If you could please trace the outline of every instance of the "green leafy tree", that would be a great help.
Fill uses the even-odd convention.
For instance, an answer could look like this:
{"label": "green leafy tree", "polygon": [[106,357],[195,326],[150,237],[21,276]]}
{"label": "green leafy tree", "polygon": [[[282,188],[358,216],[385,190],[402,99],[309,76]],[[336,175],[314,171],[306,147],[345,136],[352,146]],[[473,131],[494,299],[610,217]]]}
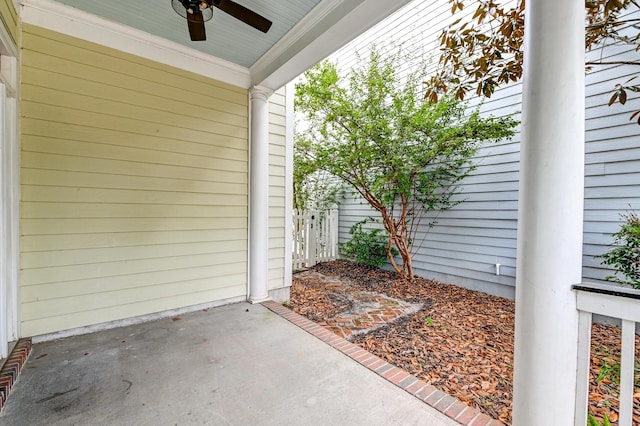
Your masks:
{"label": "green leafy tree", "polygon": [[[634,287],[640,289],[640,219],[635,212],[630,212],[621,215],[623,222],[619,231],[613,234],[614,240],[610,251],[599,257],[603,258],[602,264],[611,266],[615,269],[616,274],[606,277],[607,280]],[[622,277],[618,276],[618,273],[622,275]]]}
{"label": "green leafy tree", "polygon": [[342,188],[341,181],[325,171],[318,168],[309,153],[312,146],[312,142],[304,138],[301,133],[296,133],[294,139],[293,195],[293,208],[299,211],[316,210],[327,210],[335,207],[338,203],[338,195]]}
{"label": "green leafy tree", "polygon": [[[462,100],[470,92],[480,96],[490,97],[498,86],[520,80],[523,75],[525,7],[525,0],[519,0],[507,3],[493,0],[450,0],[452,14],[457,13],[470,3],[477,7],[471,19],[458,19],[445,29],[440,38],[441,52],[438,71],[427,79],[428,89],[425,96],[433,103],[443,94],[451,91],[455,97]],[[640,50],[639,23],[640,4],[635,0],[585,0],[586,13],[585,44],[586,50],[595,50],[610,44],[632,46],[636,53]],[[625,81],[617,83],[613,88],[609,104],[627,102],[628,94],[640,92],[635,76]],[[601,58],[586,62],[587,71],[597,66],[616,65],[638,67],[640,62],[636,56],[629,60],[607,60]],[[640,123],[640,111],[635,111],[631,117]]]}
{"label": "green leafy tree", "polygon": [[[307,146],[308,161],[318,170],[322,170],[338,178],[368,202],[377,213],[388,235],[386,251],[390,264],[403,277],[413,280],[412,243],[425,212],[448,210],[457,203],[452,196],[459,192],[459,184],[474,168],[469,162],[482,141],[497,140],[512,136],[517,123],[509,118],[483,118],[478,111],[468,111],[465,105],[447,96],[432,104],[424,101],[421,90],[425,75],[425,63],[416,63],[408,67],[409,71],[400,75],[395,71],[402,65],[407,64],[400,53],[382,55],[373,48],[368,61],[362,63],[345,77],[341,77],[335,65],[325,61],[306,72],[303,79],[296,87],[296,109],[305,115],[309,126],[303,138],[311,142]],[[401,260],[397,262],[393,255],[394,246],[398,250]]]}

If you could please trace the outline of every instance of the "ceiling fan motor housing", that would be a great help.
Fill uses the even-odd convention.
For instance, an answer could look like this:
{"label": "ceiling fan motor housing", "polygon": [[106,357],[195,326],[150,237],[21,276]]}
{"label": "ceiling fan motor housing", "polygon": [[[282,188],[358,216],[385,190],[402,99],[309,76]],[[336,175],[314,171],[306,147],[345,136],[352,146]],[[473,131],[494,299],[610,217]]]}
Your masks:
{"label": "ceiling fan motor housing", "polygon": [[272,22],[264,17],[232,0],[171,0],[173,9],[181,16],[187,19],[191,41],[201,41],[206,40],[206,35],[204,22],[209,21],[213,16],[213,9],[214,7],[264,33],[268,32],[271,26]]}
{"label": "ceiling fan motor housing", "polygon": [[[212,9],[212,4],[211,0],[172,0],[172,5],[175,11],[183,17],[186,18],[198,11],[203,12],[203,17],[205,21],[211,19],[213,14]],[[183,6],[180,9],[179,5]]]}

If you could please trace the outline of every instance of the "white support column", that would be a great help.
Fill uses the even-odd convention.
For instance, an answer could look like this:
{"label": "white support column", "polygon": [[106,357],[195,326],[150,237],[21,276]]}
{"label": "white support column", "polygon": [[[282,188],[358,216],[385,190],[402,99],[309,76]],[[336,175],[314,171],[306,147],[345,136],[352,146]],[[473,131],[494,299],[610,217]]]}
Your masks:
{"label": "white support column", "polygon": [[11,249],[11,216],[10,177],[9,173],[10,167],[10,149],[9,144],[11,141],[6,138],[5,123],[6,88],[4,83],[0,82],[0,193],[1,197],[0,210],[0,359],[8,357],[9,325],[9,291],[11,271],[10,269]]}
{"label": "white support column", "polygon": [[585,106],[584,51],[584,1],[533,0],[527,3],[525,30],[525,50],[518,229],[516,291],[516,317],[513,424],[517,426],[538,425],[548,419],[559,425],[574,425],[578,328],[578,315],[575,296],[570,285],[581,282],[584,178],[584,110]]}
{"label": "white support column", "polygon": [[249,121],[250,132],[249,136],[250,148],[249,221],[249,294],[248,300],[252,303],[260,303],[269,299],[268,290],[268,234],[269,210],[268,206],[269,180],[269,107],[268,100],[273,91],[262,87],[252,87],[250,91],[250,110]]}

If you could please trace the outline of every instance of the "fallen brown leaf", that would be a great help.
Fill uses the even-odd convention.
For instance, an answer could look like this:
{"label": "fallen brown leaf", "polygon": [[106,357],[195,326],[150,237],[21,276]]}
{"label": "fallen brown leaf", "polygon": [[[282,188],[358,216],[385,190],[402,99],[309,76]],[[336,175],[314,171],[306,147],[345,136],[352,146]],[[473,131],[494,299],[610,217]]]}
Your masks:
{"label": "fallen brown leaf", "polygon": [[[413,303],[423,303],[423,308],[415,314],[402,317],[380,328],[349,338],[355,343],[390,363],[404,369],[415,376],[506,424],[511,424],[511,414],[513,371],[513,348],[515,309],[513,301],[418,277],[412,282],[402,280],[395,273],[342,261],[317,264],[312,270],[321,274],[325,279],[298,279],[294,274],[289,307],[298,313],[320,324],[350,309],[353,301],[348,296],[355,297],[360,292],[373,292]],[[617,390],[612,377],[598,378],[603,366],[619,364],[620,350],[620,329],[609,325],[594,325],[592,335],[589,411],[600,421],[605,414],[612,420],[618,418]],[[640,415],[640,389],[636,387],[634,411],[634,425]],[[636,354],[640,359],[640,338],[636,338]],[[425,324],[425,318],[430,318],[430,324]]]}

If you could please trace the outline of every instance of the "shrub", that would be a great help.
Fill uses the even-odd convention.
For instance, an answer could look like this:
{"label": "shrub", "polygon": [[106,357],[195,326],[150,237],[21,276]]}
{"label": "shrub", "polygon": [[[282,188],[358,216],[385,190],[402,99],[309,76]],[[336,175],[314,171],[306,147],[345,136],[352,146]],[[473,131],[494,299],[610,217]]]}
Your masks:
{"label": "shrub", "polygon": [[[385,231],[379,228],[371,229],[363,229],[363,225],[370,220],[365,220],[355,224],[351,227],[349,232],[352,237],[349,241],[341,245],[341,251],[344,256],[360,264],[364,264],[372,266],[383,267],[387,260],[386,248],[388,243],[388,237]],[[392,254],[397,255],[398,251],[393,247]]]}
{"label": "shrub", "polygon": [[[621,214],[621,217],[624,221],[621,226],[619,231],[613,234],[614,242],[610,245],[611,251],[599,257],[605,259],[600,263],[611,266],[616,270],[615,275],[607,276],[605,280],[616,282],[625,285],[629,285],[634,287],[640,289],[640,219],[634,211]],[[619,273],[623,277],[618,276]]]}
{"label": "shrub", "polygon": [[611,426],[611,424],[609,419],[607,415],[605,414],[603,418],[602,423],[598,422],[598,421],[593,415],[589,413],[588,415],[588,419],[587,426]]}

